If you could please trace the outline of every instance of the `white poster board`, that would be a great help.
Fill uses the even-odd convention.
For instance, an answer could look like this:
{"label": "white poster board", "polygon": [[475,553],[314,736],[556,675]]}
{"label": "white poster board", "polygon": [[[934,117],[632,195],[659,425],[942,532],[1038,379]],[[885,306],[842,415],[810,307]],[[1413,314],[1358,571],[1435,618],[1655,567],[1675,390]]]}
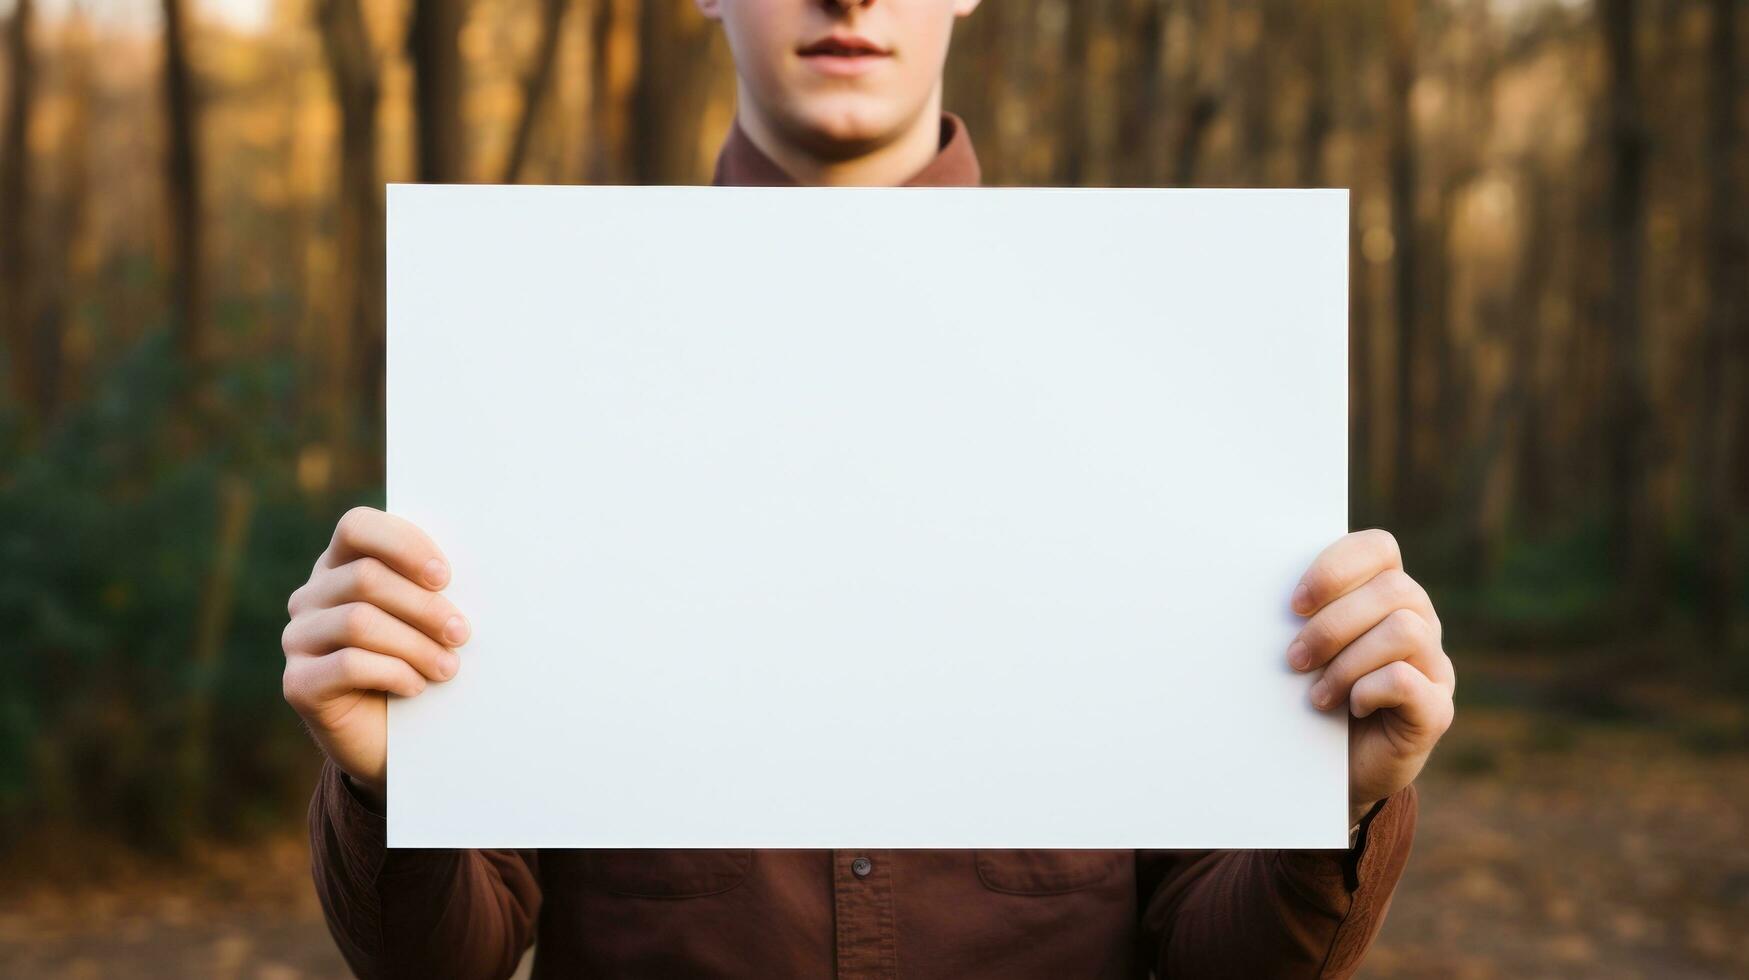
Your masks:
{"label": "white poster board", "polygon": [[388,197],[388,508],[427,529],[453,562],[452,596],[474,627],[457,678],[389,709],[389,844],[422,847],[1347,847],[1346,717],[1316,713],[1283,653],[1301,623],[1287,608],[1292,586],[1320,549],[1346,531],[1347,191],[527,187],[391,185]]}

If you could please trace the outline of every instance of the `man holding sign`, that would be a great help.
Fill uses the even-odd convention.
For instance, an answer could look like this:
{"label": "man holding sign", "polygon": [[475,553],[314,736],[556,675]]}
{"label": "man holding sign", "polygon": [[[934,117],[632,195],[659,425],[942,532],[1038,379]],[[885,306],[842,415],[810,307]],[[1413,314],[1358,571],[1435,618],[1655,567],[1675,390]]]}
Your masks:
{"label": "man holding sign", "polygon": [[[1408,854],[1416,803],[1412,782],[1451,720],[1454,675],[1428,595],[1406,574],[1394,538],[1380,530],[1357,531],[1330,543],[1281,599],[1304,623],[1281,655],[1318,711],[1349,713],[1349,848],[1323,851],[898,850],[389,850],[385,839],[387,694],[410,698],[457,675],[471,630],[466,613],[445,596],[453,571],[432,536],[402,517],[362,508],[345,515],[307,583],[290,598],[284,692],[328,757],[310,812],[316,883],[331,929],[352,968],[367,976],[508,976],[534,942],[539,976],[1147,976],[1347,976],[1355,970],[1377,931]],[[941,109],[941,72],[954,20],[969,14],[978,0],[697,0],[704,14],[725,24],[740,80],[737,119],[717,163],[719,185],[974,186],[980,177],[964,123]],[[469,446],[455,447],[456,467],[468,466]]]}

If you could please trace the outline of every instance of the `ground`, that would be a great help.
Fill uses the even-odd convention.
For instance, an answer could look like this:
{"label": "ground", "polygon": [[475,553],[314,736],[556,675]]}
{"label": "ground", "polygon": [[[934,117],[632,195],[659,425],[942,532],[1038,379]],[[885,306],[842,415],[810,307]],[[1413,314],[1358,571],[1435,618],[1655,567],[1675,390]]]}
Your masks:
{"label": "ground", "polygon": [[[1484,694],[1464,702],[1457,725],[1421,780],[1421,822],[1412,859],[1381,938],[1360,974],[1370,978],[1749,977],[1749,740],[1741,706],[1647,689],[1630,698],[1563,697],[1567,673],[1480,658],[1464,682],[1479,681]],[[289,833],[251,845],[206,848],[195,862],[106,856],[98,884],[28,874],[43,856],[15,857],[0,904],[0,976],[15,978],[139,977],[288,978],[345,976],[307,880],[307,852],[300,834]],[[1605,701],[1620,710],[1595,711]]]}

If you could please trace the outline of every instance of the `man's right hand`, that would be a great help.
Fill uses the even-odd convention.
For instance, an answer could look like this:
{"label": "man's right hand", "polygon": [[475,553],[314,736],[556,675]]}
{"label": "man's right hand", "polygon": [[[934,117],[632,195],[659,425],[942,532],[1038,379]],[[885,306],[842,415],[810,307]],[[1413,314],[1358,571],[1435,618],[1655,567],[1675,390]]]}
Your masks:
{"label": "man's right hand", "polygon": [[385,790],[387,693],[414,697],[430,682],[451,679],[460,665],[455,649],[468,639],[469,623],[440,591],[451,579],[448,563],[428,536],[408,521],[371,508],[357,507],[341,517],[329,546],[316,562],[309,580],[291,594],[288,604],[290,621],[281,638],[286,661],[283,679],[284,699],[302,716],[316,742],[357,787],[380,804]]}

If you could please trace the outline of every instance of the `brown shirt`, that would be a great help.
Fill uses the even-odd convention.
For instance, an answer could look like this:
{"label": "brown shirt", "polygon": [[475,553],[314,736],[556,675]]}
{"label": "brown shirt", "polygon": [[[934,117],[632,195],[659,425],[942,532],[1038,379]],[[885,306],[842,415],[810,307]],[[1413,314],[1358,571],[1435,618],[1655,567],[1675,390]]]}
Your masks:
{"label": "brown shirt", "polygon": [[[1353,972],[1376,935],[1408,856],[1417,799],[1412,786],[1374,807],[1350,851],[881,850],[386,850],[384,817],[361,802],[332,763],[325,765],[309,811],[315,884],[330,928],[346,960],[363,977],[504,977],[513,972],[530,943],[535,943],[535,977],[999,978],[1292,977],[1345,977]],[[977,160],[962,120],[944,113],[941,152],[907,185],[968,186],[980,182]],[[796,183],[735,127],[715,168],[717,184],[783,185]]]}

